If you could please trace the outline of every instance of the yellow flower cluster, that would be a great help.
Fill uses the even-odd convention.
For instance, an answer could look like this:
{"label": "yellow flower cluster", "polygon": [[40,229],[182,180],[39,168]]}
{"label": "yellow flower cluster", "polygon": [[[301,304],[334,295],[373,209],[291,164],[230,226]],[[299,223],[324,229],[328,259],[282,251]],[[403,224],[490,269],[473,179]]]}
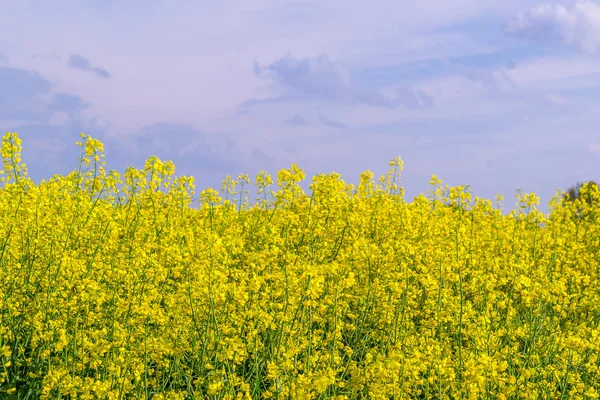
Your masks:
{"label": "yellow flower cluster", "polygon": [[536,209],[539,199],[533,194],[518,194],[518,209],[506,215],[487,200],[472,196],[467,187],[447,187],[434,175],[431,190],[407,203],[398,182],[403,166],[401,158],[390,161],[390,172],[375,182],[369,170],[361,175],[359,185],[346,184],[337,173],[312,178],[311,196],[299,185],[306,175],[295,165],[278,173],[275,181],[263,171],[255,179],[259,197],[252,207],[248,202],[248,176],[226,179],[220,192],[209,188],[199,194],[199,206],[193,207],[194,181],[189,177],[174,177],[175,165],[152,156],[143,169],[130,168],[122,175],[104,168],[102,143],[82,134],[79,169],[34,185],[20,159],[21,141],[11,132],[3,138],[0,207],[0,398],[89,399],[496,399],[595,399],[600,389],[600,194],[596,188],[584,186],[595,202],[564,202],[557,192],[548,216]]}

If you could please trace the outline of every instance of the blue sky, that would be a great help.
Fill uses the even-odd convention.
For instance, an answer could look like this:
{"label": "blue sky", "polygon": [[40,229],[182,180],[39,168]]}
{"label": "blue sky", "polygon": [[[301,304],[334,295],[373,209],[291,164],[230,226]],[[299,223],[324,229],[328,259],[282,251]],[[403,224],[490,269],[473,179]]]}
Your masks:
{"label": "blue sky", "polygon": [[35,180],[70,171],[77,160],[79,131],[104,141],[108,166],[121,171],[130,164],[140,168],[151,154],[175,161],[177,174],[195,175],[197,188],[218,187],[227,174],[275,172],[296,162],[310,176],[319,173],[339,172],[347,182],[358,183],[360,173],[370,168],[377,176],[386,173],[388,160],[399,155],[406,161],[402,182],[409,199],[427,190],[432,173],[451,185],[470,184],[476,195],[493,199],[496,193],[504,194],[506,208],[512,208],[517,188],[540,195],[543,211],[558,187],[565,189],[577,181],[600,178],[600,1],[463,0],[377,1],[278,1],[98,0],[3,0],[0,4],[0,129],[18,133],[24,141],[24,157]]}

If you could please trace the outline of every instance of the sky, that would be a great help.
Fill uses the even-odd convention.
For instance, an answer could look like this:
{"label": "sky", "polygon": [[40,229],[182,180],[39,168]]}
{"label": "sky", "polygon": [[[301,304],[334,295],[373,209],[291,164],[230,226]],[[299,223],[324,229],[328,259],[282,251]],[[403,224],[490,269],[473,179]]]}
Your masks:
{"label": "sky", "polygon": [[361,171],[372,170],[377,177],[386,173],[389,161],[399,155],[405,161],[401,182],[408,200],[430,189],[429,180],[434,173],[448,185],[469,185],[475,195],[494,200],[496,193],[505,196],[505,208],[514,208],[517,189],[538,194],[543,212],[558,188],[565,190],[575,183],[600,178],[600,1],[588,0],[549,2],[525,0],[379,0],[371,3],[355,1],[211,0],[202,2],[187,0],[1,0],[0,5],[0,131],[17,133],[23,140],[23,159],[35,181],[71,171],[77,165],[79,132],[89,134],[105,143],[107,167],[123,172],[127,166],[141,168],[150,155],[175,162],[177,175],[194,175],[198,192],[208,187],[219,189],[225,176],[246,173],[253,177],[262,169],[272,174],[295,163],[307,173],[305,189],[315,174],[338,172],[347,183],[358,183]]}

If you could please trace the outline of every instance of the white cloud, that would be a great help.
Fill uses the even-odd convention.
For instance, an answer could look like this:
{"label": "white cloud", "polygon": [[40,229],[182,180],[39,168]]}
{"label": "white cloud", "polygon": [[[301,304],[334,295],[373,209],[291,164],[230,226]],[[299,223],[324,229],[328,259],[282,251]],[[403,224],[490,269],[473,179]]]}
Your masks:
{"label": "white cloud", "polygon": [[458,71],[453,74],[445,74],[441,76],[423,80],[415,85],[427,93],[437,93],[436,100],[436,104],[451,103],[458,102],[463,106],[465,101],[476,99],[481,99],[489,95],[498,95],[514,91],[515,85],[505,72],[500,70],[492,71]]}
{"label": "white cloud", "polygon": [[588,54],[598,54],[600,50],[600,4],[590,0],[577,1],[573,6],[568,7],[558,4],[543,4],[532,8],[527,12],[519,14],[507,23],[505,28],[507,32],[516,36],[536,41],[548,43],[557,43],[575,46]]}
{"label": "white cloud", "polygon": [[548,94],[545,98],[549,103],[559,105],[563,105],[568,103],[568,102],[564,97],[559,95],[555,93],[550,93],[552,94]]}
{"label": "white cloud", "polygon": [[566,88],[587,87],[600,76],[600,59],[596,58],[581,56],[582,57],[566,57],[548,56],[549,57],[534,58],[527,60],[521,62],[512,69],[506,71],[507,76],[519,87],[528,89],[547,88],[557,89]]}

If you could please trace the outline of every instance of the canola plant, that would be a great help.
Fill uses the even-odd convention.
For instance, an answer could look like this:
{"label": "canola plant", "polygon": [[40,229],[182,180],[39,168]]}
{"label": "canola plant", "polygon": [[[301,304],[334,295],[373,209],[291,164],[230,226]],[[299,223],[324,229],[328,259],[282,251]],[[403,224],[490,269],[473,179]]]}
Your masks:
{"label": "canola plant", "polygon": [[151,156],[143,169],[128,168],[123,175],[105,168],[102,142],[82,134],[79,169],[35,185],[21,160],[21,140],[10,132],[3,137],[0,200],[0,398],[13,399],[509,399],[598,399],[600,371],[600,192],[590,185],[581,189],[595,201],[563,201],[558,190],[547,216],[536,209],[539,199],[534,193],[518,195],[518,208],[506,215],[488,200],[475,197],[464,187],[447,187],[434,175],[431,191],[407,203],[397,182],[403,167],[400,157],[391,161],[389,172],[376,181],[370,171],[363,172],[358,185],[346,184],[337,173],[313,176],[310,196],[298,185],[306,176],[296,165],[278,172],[274,189],[272,177],[262,171],[255,178],[258,200],[251,207],[248,203],[249,176],[227,177],[220,191],[205,189],[194,208],[195,185],[192,177],[176,177],[174,164]]}

